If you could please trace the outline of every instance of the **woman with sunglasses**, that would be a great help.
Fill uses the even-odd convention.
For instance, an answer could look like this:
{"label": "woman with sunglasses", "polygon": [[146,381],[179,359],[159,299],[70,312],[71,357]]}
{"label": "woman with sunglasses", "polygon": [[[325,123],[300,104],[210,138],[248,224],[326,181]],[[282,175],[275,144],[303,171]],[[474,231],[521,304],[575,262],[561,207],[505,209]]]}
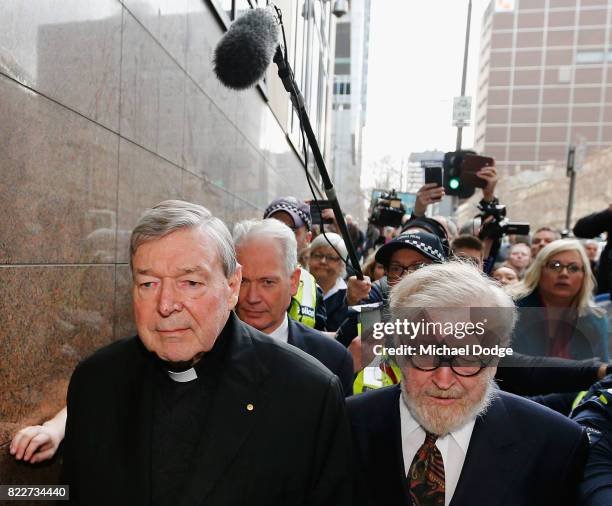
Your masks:
{"label": "woman with sunglasses", "polygon": [[592,298],[594,281],[589,262],[583,247],[577,240],[565,239],[552,242],[543,248],[527,271],[523,280],[511,288],[519,311],[519,322],[515,329],[512,344],[516,352],[532,355],[577,359],[597,357],[603,360],[608,361],[608,322],[606,313],[596,306]]}

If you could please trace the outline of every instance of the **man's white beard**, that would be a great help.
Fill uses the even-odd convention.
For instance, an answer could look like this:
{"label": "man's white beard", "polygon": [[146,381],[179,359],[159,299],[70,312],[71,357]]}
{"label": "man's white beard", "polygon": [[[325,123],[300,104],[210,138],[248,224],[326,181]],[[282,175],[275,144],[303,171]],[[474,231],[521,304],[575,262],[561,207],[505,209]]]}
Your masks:
{"label": "man's white beard", "polygon": [[403,401],[413,417],[425,431],[435,434],[441,437],[459,429],[472,420],[486,412],[496,394],[498,388],[494,380],[494,370],[485,370],[480,374],[487,374],[486,382],[481,395],[476,399],[464,397],[449,406],[432,405],[427,402],[427,395],[435,395],[441,397],[457,397],[460,392],[461,388],[456,389],[442,390],[432,387],[422,392],[420,396],[416,397],[407,393],[405,386],[407,379],[402,373],[402,385],[401,389]]}

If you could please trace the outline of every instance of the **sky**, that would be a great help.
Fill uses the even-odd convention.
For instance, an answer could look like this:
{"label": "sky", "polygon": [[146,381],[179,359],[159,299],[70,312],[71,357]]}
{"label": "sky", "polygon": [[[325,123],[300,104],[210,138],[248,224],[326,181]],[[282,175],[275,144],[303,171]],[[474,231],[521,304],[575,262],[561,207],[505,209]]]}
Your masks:
{"label": "sky", "polygon": [[[364,133],[364,167],[389,154],[397,160],[408,157],[409,153],[435,149],[446,151],[454,150],[456,141],[456,128],[452,127],[453,97],[460,95],[468,0],[373,0],[370,31],[368,89],[366,127]],[[472,115],[475,108],[481,21],[489,0],[473,0],[469,50],[466,95],[472,95]],[[463,148],[471,147],[473,143],[473,128],[463,128]]]}

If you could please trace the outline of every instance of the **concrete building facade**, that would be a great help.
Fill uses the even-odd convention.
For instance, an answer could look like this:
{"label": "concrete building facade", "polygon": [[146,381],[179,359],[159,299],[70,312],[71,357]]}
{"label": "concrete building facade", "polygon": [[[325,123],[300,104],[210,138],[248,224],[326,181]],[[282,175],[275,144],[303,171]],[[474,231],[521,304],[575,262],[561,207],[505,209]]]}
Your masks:
{"label": "concrete building facade", "polygon": [[529,202],[517,197],[521,189],[529,188],[543,181],[557,181],[547,199],[547,204],[554,215],[559,217],[556,222],[562,225],[567,197],[564,181],[569,144],[580,146],[581,158],[592,157],[612,145],[612,4],[604,0],[518,0],[510,1],[492,0],[482,20],[478,88],[475,122],[475,149],[495,158],[502,178],[500,193],[506,196],[513,219],[531,221],[536,225],[543,225],[538,217],[529,216]]}
{"label": "concrete building facade", "polygon": [[368,55],[371,0],[352,0],[349,12],[336,23],[335,55],[331,135],[331,157],[332,175],[343,211],[360,219],[363,225],[365,216],[365,207],[360,185],[361,183],[363,131],[366,121],[367,97]]}

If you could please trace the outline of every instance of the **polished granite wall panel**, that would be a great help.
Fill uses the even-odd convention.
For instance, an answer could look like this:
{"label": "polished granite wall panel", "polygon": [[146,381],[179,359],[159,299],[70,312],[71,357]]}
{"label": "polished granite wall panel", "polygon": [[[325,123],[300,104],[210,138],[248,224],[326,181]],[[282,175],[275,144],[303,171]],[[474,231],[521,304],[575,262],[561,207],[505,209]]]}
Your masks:
{"label": "polished granite wall panel", "polygon": [[312,198],[309,191],[307,181],[304,172],[300,174],[293,174],[291,178],[286,177],[282,177],[270,169],[269,168],[267,181],[268,183],[268,190],[271,195],[292,195],[299,198],[308,199]]}
{"label": "polished granite wall panel", "polygon": [[275,195],[305,195],[307,192],[305,175],[295,155],[275,120],[261,120],[262,128],[258,135],[261,148],[255,147],[198,86],[189,81],[186,87],[186,108],[184,134],[184,162],[187,170],[229,191],[246,200],[256,207],[263,209]]}
{"label": "polished granite wall panel", "polygon": [[14,423],[23,424],[32,423],[52,414],[64,400],[67,381],[76,364],[96,349],[111,342],[113,338],[113,328],[115,273],[115,265],[76,265],[72,266],[0,266],[0,312],[3,316],[3,338],[0,342],[0,355],[2,363],[11,365],[0,369],[0,424]]}
{"label": "polished granite wall panel", "polygon": [[263,218],[263,209],[267,206],[268,202],[265,203],[263,207],[255,208],[251,202],[247,201],[237,198],[234,202],[234,214],[233,212],[234,223],[242,220],[249,219],[258,219]]}
{"label": "polished granite wall panel", "polygon": [[187,0],[187,14],[186,73],[221,110],[226,109],[225,105],[235,97],[236,92],[225,88],[214,75],[212,63],[215,47],[223,33],[223,29],[215,18],[207,3],[200,0]]}
{"label": "polished granite wall panel", "polygon": [[132,16],[140,22],[159,43],[177,62],[180,67],[185,68],[185,59],[187,39],[187,13],[189,0],[120,0]]}
{"label": "polished granite wall panel", "polygon": [[196,203],[205,206],[214,215],[225,221],[233,207],[234,196],[226,190],[210,182],[207,178],[198,176],[187,171],[184,171],[182,179],[182,198],[187,201]]}
{"label": "polished granite wall panel", "polygon": [[123,50],[121,74],[121,102],[120,135],[138,144],[178,165],[182,165],[184,113],[185,101],[185,73],[159,44],[132,15],[126,12],[124,16],[123,29]]}
{"label": "polished granite wall panel", "polygon": [[119,123],[119,86],[121,47],[121,5],[115,0],[98,0],[94,3],[75,0],[25,2],[21,0],[3,0],[0,19],[0,71],[43,94],[116,131]]}
{"label": "polished granite wall panel", "polygon": [[213,133],[218,127],[220,114],[217,108],[211,101],[192,81],[188,80],[186,84],[185,97],[185,114],[183,156],[184,168],[195,174],[203,177],[208,166],[209,154],[215,145],[215,138]]}
{"label": "polished granite wall panel", "polygon": [[114,334],[115,338],[122,338],[136,335],[136,327],[134,322],[132,300],[132,280],[131,271],[129,265],[121,264],[116,265],[115,274],[116,283],[115,287],[114,318]]}
{"label": "polished granite wall panel", "polygon": [[[15,461],[13,457],[9,454],[9,445],[8,442],[4,445],[0,444],[0,467],[1,473],[0,483],[5,484],[35,485],[59,483],[60,470],[60,458],[55,458],[49,462],[32,466],[27,463]],[[19,506],[41,506],[49,503],[38,500],[26,501],[19,501]],[[12,502],[5,502],[1,504],[10,506],[16,504],[13,500]]]}
{"label": "polished granite wall panel", "polygon": [[3,217],[1,228],[0,263],[66,263],[115,262],[115,212],[116,203],[118,137],[106,129],[1,75],[0,77],[0,154],[5,192],[0,199],[0,212]]}
{"label": "polished granite wall panel", "polygon": [[235,188],[234,192],[236,196],[264,208],[267,202],[262,202],[261,197],[267,195],[266,178],[267,167],[265,161],[261,154],[248,142],[241,136],[233,148],[231,171],[230,188]]}
{"label": "polished granite wall panel", "polygon": [[144,210],[166,199],[181,199],[183,169],[125,139],[121,139],[119,150],[119,168],[117,214],[117,262],[126,264],[129,260],[129,238],[131,231]]}
{"label": "polished granite wall panel", "polygon": [[185,169],[205,179],[222,188],[230,189],[231,168],[235,145],[239,141],[240,133],[232,123],[220,112],[218,108],[196,85],[189,81],[186,87],[186,107],[184,133],[184,151],[183,156]]}
{"label": "polished granite wall panel", "polygon": [[[212,64],[215,47],[223,33],[222,29],[212,14],[209,6],[204,2],[197,0],[188,0],[187,25],[188,32],[186,54],[186,70],[188,75],[202,90],[235,127],[256,149],[265,144],[264,138],[270,135],[277,135],[284,136],[281,128],[275,123],[271,129],[266,130],[262,129],[262,117],[268,116],[273,120],[274,116],[256,88],[243,91],[230,90],[221,85],[214,73]],[[261,154],[266,158],[269,154],[262,150]],[[285,150],[289,147],[285,143]]]}
{"label": "polished granite wall panel", "polygon": [[[4,2],[0,26],[7,27],[0,37],[0,70],[12,78],[0,77],[0,114],[5,118],[0,129],[0,165],[7,184],[0,194],[0,209],[7,218],[0,227],[0,257],[4,302],[13,304],[11,318],[1,333],[22,338],[6,340],[0,359],[21,360],[25,354],[50,352],[43,375],[36,370],[38,363],[18,364],[22,370],[0,378],[2,390],[9,396],[14,383],[23,388],[11,398],[3,397],[0,418],[0,445],[6,445],[17,426],[43,421],[62,405],[68,376],[77,359],[105,343],[134,332],[127,247],[132,226],[145,208],[170,197],[200,202],[231,225],[244,218],[259,217],[269,200],[280,194],[305,195],[305,179],[298,160],[258,89],[237,93],[222,87],[212,72],[212,52],[223,31],[203,0],[144,0],[40,2]],[[92,288],[104,302],[100,308],[86,288],[73,288],[87,284],[74,272],[91,269]],[[5,461],[0,461],[0,476],[13,476],[4,469]],[[28,32],[30,21],[37,26],[34,37]],[[48,22],[37,21],[53,13],[59,14]],[[33,290],[40,277],[43,291]],[[41,50],[38,45],[40,35],[45,41]],[[28,85],[31,89],[19,85],[13,79]]]}
{"label": "polished granite wall panel", "polygon": [[[267,121],[266,118],[268,112],[272,115],[268,107],[259,97],[259,93],[254,89],[237,92],[230,99],[227,105],[228,114],[234,123],[240,126],[241,131],[245,137],[257,148],[261,148],[264,143],[261,133],[267,131],[266,126]],[[262,151],[263,156],[268,157],[268,153]]]}

